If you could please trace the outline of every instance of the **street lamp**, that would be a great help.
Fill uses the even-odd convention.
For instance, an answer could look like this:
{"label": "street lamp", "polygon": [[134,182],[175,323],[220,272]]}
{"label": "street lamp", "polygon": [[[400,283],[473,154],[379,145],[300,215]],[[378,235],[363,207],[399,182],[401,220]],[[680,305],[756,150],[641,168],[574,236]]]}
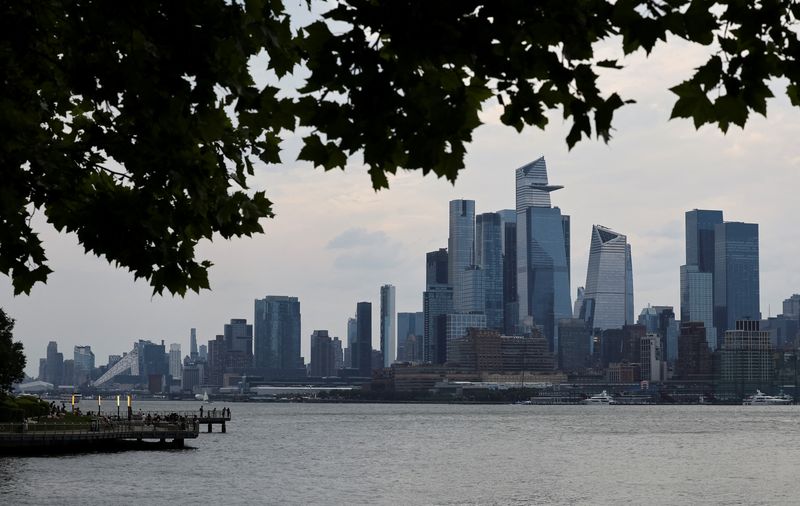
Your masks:
{"label": "street lamp", "polygon": [[100,415],[101,411],[101,395],[98,394],[98,416]]}
{"label": "street lamp", "polygon": [[116,395],[117,413],[117,417],[119,420],[120,414],[120,395],[118,394]]}

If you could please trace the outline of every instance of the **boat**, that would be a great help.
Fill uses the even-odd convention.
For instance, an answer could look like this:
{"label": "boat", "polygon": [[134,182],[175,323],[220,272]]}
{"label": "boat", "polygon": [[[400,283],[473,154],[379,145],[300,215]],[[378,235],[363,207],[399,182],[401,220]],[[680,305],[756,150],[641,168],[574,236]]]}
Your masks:
{"label": "boat", "polygon": [[207,391],[206,392],[205,390],[203,395],[197,394],[195,395],[195,399],[198,400],[202,401],[205,403],[211,403]]}
{"label": "boat", "polygon": [[792,397],[786,394],[782,393],[778,396],[772,396],[764,394],[760,390],[756,390],[755,394],[745,398],[742,404],[745,405],[786,405],[792,403],[793,399]]}
{"label": "boat", "polygon": [[581,404],[588,405],[613,405],[618,404],[616,400],[609,394],[604,390],[599,394],[595,395],[583,400]]}

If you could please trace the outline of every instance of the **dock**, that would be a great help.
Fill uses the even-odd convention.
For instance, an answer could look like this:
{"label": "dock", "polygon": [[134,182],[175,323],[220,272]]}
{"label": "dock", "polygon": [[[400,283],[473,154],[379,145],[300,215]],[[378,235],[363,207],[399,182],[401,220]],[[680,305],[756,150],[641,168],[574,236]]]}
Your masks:
{"label": "dock", "polygon": [[183,448],[185,440],[197,438],[200,432],[200,424],[199,419],[180,418],[175,421],[162,421],[150,423],[137,419],[127,420],[96,418],[87,423],[26,423],[0,424],[0,453],[55,453],[142,448],[164,449],[169,448]]}

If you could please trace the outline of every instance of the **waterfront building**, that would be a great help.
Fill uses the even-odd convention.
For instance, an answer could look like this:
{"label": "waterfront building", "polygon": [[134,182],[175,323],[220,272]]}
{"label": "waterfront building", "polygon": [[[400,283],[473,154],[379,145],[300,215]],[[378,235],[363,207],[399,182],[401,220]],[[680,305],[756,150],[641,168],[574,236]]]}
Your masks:
{"label": "waterfront building", "polygon": [[383,367],[389,367],[397,358],[395,297],[396,299],[396,290],[393,285],[387,284],[380,287],[380,349],[383,359]]}
{"label": "waterfront building", "polygon": [[[352,357],[353,363],[352,367],[358,370],[360,376],[370,376],[373,369],[372,336],[372,304],[369,302],[358,302],[356,309],[357,331],[355,347]],[[379,363],[383,362],[379,359]]]}
{"label": "waterfront building", "polygon": [[486,318],[485,314],[479,313],[450,313],[445,316],[445,331],[446,341],[444,362],[448,362],[449,350],[451,341],[465,336],[470,329],[486,329]]}
{"label": "waterfront building", "polygon": [[468,267],[475,264],[474,252],[475,248],[475,200],[450,200],[449,207],[448,270],[448,280],[453,289],[453,303],[455,312],[466,312],[463,275]]}
{"label": "waterfront building", "polygon": [[782,314],[775,317],[770,317],[761,321],[760,329],[769,332],[772,345],[776,350],[784,350],[789,351],[795,349],[800,342],[798,333],[800,330],[800,321]]}
{"label": "waterfront building", "polygon": [[618,329],[624,325],[633,323],[633,285],[631,249],[626,236],[600,225],[593,225],[583,305],[581,316],[595,329]]}
{"label": "waterfront building", "polygon": [[271,379],[294,378],[302,377],[306,374],[301,355],[301,320],[300,303],[297,297],[281,296],[266,296],[265,299],[255,299],[254,324],[255,366],[264,377]]}
{"label": "waterfront building", "polygon": [[421,345],[423,341],[424,331],[424,312],[401,312],[397,314],[397,328],[398,362],[420,362],[424,359]]}
{"label": "waterfront building", "polygon": [[714,312],[714,325],[717,329],[718,334],[734,328],[737,320],[760,320],[759,251],[758,224],[735,222],[725,222],[715,226]]}
{"label": "waterfront building", "polygon": [[190,331],[190,355],[189,353],[190,358],[195,359],[198,357],[197,336],[196,332],[196,328],[191,328]]}
{"label": "waterfront building", "polygon": [[561,371],[568,372],[579,371],[585,369],[588,365],[591,353],[591,330],[584,320],[577,318],[559,319],[558,326],[559,343],[558,352],[558,367]]}
{"label": "waterfront building", "polygon": [[248,367],[252,367],[253,349],[253,326],[247,323],[247,319],[231,319],[229,324],[224,324],[223,334],[226,342],[226,350],[240,352],[248,358],[251,363]]}
{"label": "waterfront building", "polygon": [[570,297],[570,216],[562,215],[560,208],[551,206],[550,193],[564,187],[549,184],[545,161],[542,157],[516,170],[516,226],[517,248],[516,257],[519,312],[519,323],[528,327],[539,326],[547,339],[551,350],[557,349],[557,321],[572,316]]}
{"label": "waterfront building", "polygon": [[309,376],[316,377],[325,377],[334,376],[336,371],[336,363],[332,340],[327,330],[315,330],[311,335],[310,348],[311,346],[311,357],[309,367]]}
{"label": "waterfront building", "polygon": [[444,364],[446,357],[446,315],[453,312],[453,287],[446,285],[431,285],[423,294],[424,333],[422,346],[424,355],[424,362],[436,364]]}
{"label": "waterfront building", "polygon": [[426,253],[426,288],[435,285],[448,285],[448,250],[445,248],[440,248],[439,250]]}
{"label": "waterfront building", "polygon": [[[703,322],[681,321],[680,332],[678,339],[678,357],[675,371],[678,379],[686,380],[707,381],[713,378],[712,354],[707,342],[708,335]],[[716,340],[716,334],[712,337]]]}
{"label": "waterfront building", "polygon": [[476,216],[476,263],[482,273],[482,310],[486,315],[488,328],[502,331],[504,327],[504,315],[503,302],[504,296],[503,283],[504,279],[503,256],[503,221],[499,213],[484,213]]}
{"label": "waterfront building", "polygon": [[539,372],[552,372],[554,368],[554,358],[548,347],[547,341],[541,333],[535,332],[530,336],[505,336],[494,330],[471,328],[466,335],[448,343],[449,347],[448,354],[452,355],[448,360],[448,364],[452,364],[462,371],[469,372],[502,373],[528,371]]}
{"label": "waterfront building", "polygon": [[91,378],[91,374],[95,367],[95,356],[91,349],[91,346],[74,346],[73,357],[73,373],[68,375],[65,366],[65,381],[78,386],[88,382]]}
{"label": "waterfront building", "polygon": [[181,372],[182,370],[182,362],[181,347],[179,343],[173,343],[169,345],[169,373],[173,379],[180,379],[182,376]]}
{"label": "waterfront building", "polygon": [[772,355],[774,350],[770,341],[769,332],[760,329],[760,322],[756,320],[736,320],[734,329],[725,331],[721,349],[720,388],[730,393],[735,393],[740,396],[752,394],[757,388],[766,391],[771,388],[774,377],[774,363]]}
{"label": "waterfront building", "polygon": [[641,354],[641,340],[646,337],[648,333],[647,329],[644,325],[636,324],[634,325],[624,325],[621,330],[621,360],[630,363],[640,363],[642,359]]}

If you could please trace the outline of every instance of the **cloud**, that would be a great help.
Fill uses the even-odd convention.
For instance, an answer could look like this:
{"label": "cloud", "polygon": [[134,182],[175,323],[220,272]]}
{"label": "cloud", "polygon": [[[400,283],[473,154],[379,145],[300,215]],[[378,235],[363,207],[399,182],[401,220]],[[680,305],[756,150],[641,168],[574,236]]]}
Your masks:
{"label": "cloud", "polygon": [[370,231],[364,228],[350,228],[341,233],[329,241],[326,247],[328,249],[348,249],[362,247],[385,245],[389,240],[387,235],[382,231]]}

